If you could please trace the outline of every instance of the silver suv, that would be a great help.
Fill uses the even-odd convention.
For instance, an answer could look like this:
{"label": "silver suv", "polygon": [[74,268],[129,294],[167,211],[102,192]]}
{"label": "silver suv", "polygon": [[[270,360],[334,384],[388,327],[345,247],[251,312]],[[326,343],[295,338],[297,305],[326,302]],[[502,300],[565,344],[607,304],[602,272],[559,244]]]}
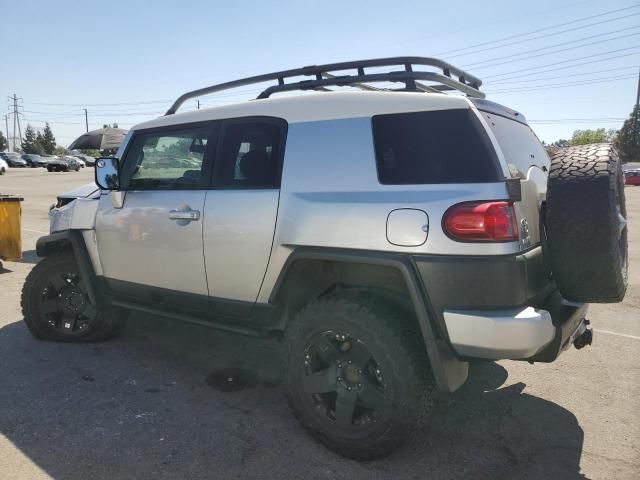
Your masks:
{"label": "silver suv", "polygon": [[[184,94],[164,116],[132,128],[115,158],[100,158],[96,164],[96,183],[103,189],[99,198],[80,198],[52,211],[51,234],[38,240],[37,253],[44,258],[27,277],[23,292],[24,318],[31,332],[40,339],[74,342],[105,340],[120,331],[129,311],[141,311],[253,336],[274,335],[282,340],[286,362],[282,374],[289,403],[296,417],[318,440],[341,454],[362,460],[388,454],[426,420],[437,390],[451,392],[465,383],[471,359],[507,359],[549,363],[573,343],[578,348],[591,343],[586,302],[620,302],[626,290],[627,253],[624,193],[618,159],[610,144],[563,150],[551,161],[522,114],[484,99],[479,79],[442,61],[414,56],[305,67],[226,83]],[[255,101],[177,114],[176,110],[185,100],[231,88],[269,82]],[[302,91],[306,94],[268,98],[276,93]]]}

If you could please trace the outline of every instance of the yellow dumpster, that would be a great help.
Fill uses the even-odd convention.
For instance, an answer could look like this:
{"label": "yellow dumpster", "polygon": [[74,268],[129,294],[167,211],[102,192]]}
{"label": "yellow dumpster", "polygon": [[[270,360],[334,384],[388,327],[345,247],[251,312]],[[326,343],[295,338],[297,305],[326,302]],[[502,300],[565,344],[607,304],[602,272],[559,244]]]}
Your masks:
{"label": "yellow dumpster", "polygon": [[7,261],[16,261],[22,259],[21,217],[21,204],[22,198],[6,195],[0,195],[0,259]]}

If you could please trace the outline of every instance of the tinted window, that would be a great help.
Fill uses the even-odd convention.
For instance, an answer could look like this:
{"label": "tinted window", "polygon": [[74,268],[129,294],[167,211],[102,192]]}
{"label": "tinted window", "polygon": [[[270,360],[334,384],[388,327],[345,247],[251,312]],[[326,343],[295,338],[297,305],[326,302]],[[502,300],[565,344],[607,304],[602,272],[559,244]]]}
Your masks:
{"label": "tinted window", "polygon": [[210,127],[186,128],[162,131],[158,133],[140,134],[134,137],[132,144],[127,152],[121,179],[124,188],[145,190],[154,189],[180,189],[201,188],[206,182],[203,175],[203,167],[205,151],[210,135]]}
{"label": "tinted window", "polygon": [[274,119],[267,121],[260,121],[252,120],[244,122],[231,121],[223,126],[222,143],[215,160],[214,173],[214,185],[219,187],[236,188],[277,188],[279,184],[279,174],[283,149],[282,140],[285,123]]}
{"label": "tinted window", "polygon": [[526,124],[488,112],[481,112],[497,140],[508,165],[511,171],[515,167],[522,176],[526,177],[530,166],[535,165],[540,167],[549,166],[549,159],[541,143],[531,128]]}
{"label": "tinted window", "polygon": [[494,150],[487,135],[479,121],[470,110],[445,110],[439,111],[381,115],[373,116],[373,129],[379,181],[384,184],[427,184],[450,183],[474,183],[499,181],[503,176]]}

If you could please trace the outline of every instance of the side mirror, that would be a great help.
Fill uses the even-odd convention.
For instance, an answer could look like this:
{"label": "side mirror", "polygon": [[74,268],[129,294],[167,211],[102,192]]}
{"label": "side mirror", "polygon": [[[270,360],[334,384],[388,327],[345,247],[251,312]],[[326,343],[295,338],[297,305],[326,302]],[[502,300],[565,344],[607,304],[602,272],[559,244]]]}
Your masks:
{"label": "side mirror", "polygon": [[96,160],[95,169],[95,182],[101,189],[108,190],[119,190],[120,186],[119,177],[119,162],[117,158],[111,157],[103,157]]}

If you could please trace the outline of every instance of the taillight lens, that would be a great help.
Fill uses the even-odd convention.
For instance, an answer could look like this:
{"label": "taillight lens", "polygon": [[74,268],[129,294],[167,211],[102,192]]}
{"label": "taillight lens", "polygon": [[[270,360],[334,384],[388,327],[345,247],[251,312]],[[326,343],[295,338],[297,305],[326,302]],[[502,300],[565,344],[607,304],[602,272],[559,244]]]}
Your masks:
{"label": "taillight lens", "polygon": [[515,211],[513,203],[501,201],[493,202],[472,202],[455,205],[445,213],[443,225],[447,234],[456,240],[465,241],[478,241],[495,242],[518,241],[519,235]]}

